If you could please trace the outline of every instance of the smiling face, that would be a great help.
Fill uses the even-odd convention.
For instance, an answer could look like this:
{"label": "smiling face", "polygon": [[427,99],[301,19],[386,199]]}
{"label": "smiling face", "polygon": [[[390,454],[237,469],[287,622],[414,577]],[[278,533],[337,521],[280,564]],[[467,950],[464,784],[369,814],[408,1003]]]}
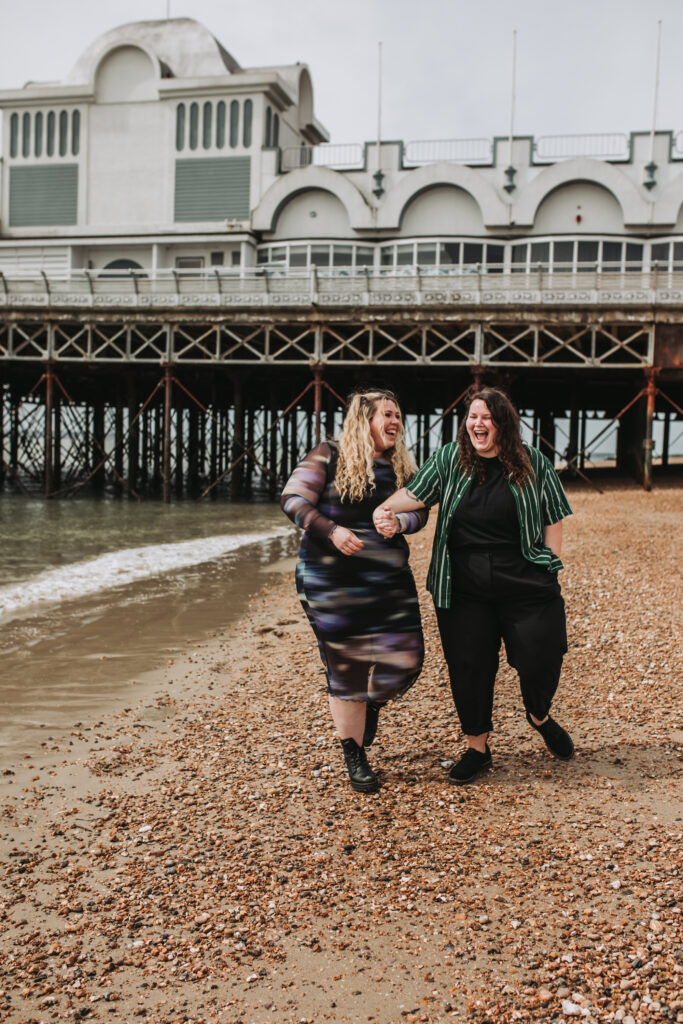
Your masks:
{"label": "smiling face", "polygon": [[470,406],[466,422],[466,428],[474,450],[483,457],[488,458],[495,457],[498,453],[498,447],[497,443],[498,429],[493,422],[487,403],[480,399],[475,399]]}
{"label": "smiling face", "polygon": [[376,455],[380,455],[394,446],[402,428],[401,423],[401,414],[397,404],[390,399],[385,399],[378,402],[370,422],[370,429]]}

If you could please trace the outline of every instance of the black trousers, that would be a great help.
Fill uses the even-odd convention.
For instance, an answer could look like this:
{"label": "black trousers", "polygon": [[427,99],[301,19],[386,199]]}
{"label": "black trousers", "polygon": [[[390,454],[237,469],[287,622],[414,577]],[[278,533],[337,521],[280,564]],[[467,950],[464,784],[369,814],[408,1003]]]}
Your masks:
{"label": "black trousers", "polygon": [[565,610],[557,575],[529,562],[514,548],[501,547],[488,550],[469,548],[452,551],[454,584],[450,609],[435,608],[454,701],[463,731],[466,735],[479,735],[492,730],[494,682],[498,668],[501,639],[505,644],[508,664],[518,672],[524,706],[536,719],[543,719],[548,713],[559,682],[563,657],[567,649]]}

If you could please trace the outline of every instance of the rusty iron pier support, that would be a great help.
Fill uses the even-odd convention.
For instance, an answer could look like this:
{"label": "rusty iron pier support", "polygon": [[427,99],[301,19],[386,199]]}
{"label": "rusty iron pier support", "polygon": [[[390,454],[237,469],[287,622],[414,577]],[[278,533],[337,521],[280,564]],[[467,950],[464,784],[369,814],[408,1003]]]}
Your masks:
{"label": "rusty iron pier support", "polygon": [[170,503],[171,471],[171,412],[172,390],[172,367],[167,364],[164,368],[164,400],[163,431],[163,467],[162,471],[163,487],[163,500],[166,504]]}
{"label": "rusty iron pier support", "polygon": [[653,421],[655,409],[656,389],[656,369],[652,368],[647,372],[646,399],[645,430],[645,437],[643,443],[643,486],[646,491],[651,491],[652,485],[653,432]]}
{"label": "rusty iron pier support", "polygon": [[53,365],[49,360],[45,365],[45,409],[44,432],[44,496],[49,497],[53,490],[53,413],[54,391],[54,378]]}

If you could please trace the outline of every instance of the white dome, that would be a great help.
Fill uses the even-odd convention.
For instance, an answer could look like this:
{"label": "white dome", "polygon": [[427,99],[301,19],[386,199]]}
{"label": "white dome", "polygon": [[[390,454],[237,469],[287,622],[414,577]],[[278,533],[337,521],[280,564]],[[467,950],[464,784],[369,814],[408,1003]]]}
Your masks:
{"label": "white dome", "polygon": [[65,85],[85,85],[93,82],[97,68],[102,58],[114,48],[137,45],[158,60],[162,77],[188,78],[218,76],[241,71],[240,66],[205,27],[194,19],[186,18],[167,20],[144,21],[125,24],[109,31],[96,39],[83,53],[65,80]]}

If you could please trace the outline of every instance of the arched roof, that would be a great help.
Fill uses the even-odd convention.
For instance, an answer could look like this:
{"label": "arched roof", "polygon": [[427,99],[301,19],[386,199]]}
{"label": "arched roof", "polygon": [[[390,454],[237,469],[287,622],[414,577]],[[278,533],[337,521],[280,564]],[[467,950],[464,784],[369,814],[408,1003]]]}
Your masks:
{"label": "arched roof", "polygon": [[388,191],[386,199],[379,212],[378,227],[392,229],[398,229],[404,208],[420,193],[431,187],[442,185],[453,185],[469,193],[476,201],[481,209],[484,225],[502,225],[508,223],[508,206],[500,198],[492,185],[472,168],[440,162],[407,173],[396,186]]}
{"label": "arched roof", "polygon": [[323,167],[310,166],[292,171],[276,180],[265,193],[253,214],[252,222],[254,230],[265,231],[273,230],[279,213],[283,206],[296,195],[302,192],[314,189],[319,189],[329,192],[339,199],[346,209],[351,227],[355,229],[373,228],[372,212],[359,190],[340,173]]}
{"label": "arched roof", "polygon": [[169,20],[143,21],[126,24],[111,30],[98,37],[82,54],[65,80],[66,85],[85,85],[93,82],[99,63],[107,53],[124,45],[140,47],[159,65],[162,77],[190,78],[223,75],[241,70],[239,65],[203,25],[191,18],[178,18]]}
{"label": "arched roof", "polygon": [[521,189],[513,210],[513,219],[517,226],[533,225],[538,209],[545,198],[559,187],[581,181],[601,186],[611,193],[620,205],[625,224],[646,224],[650,215],[651,204],[642,196],[638,188],[618,167],[605,162],[584,158],[579,158],[558,163],[544,169],[530,182]]}

